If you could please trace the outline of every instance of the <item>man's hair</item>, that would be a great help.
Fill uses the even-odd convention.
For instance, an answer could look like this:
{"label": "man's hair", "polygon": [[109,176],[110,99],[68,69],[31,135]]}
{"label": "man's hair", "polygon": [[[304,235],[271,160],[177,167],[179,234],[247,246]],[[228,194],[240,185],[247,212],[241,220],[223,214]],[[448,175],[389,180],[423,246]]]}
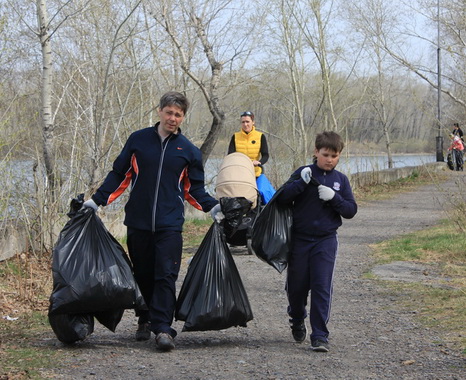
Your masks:
{"label": "man's hair", "polygon": [[169,106],[176,106],[178,107],[186,114],[190,105],[188,99],[182,94],[178,92],[172,91],[164,94],[161,98],[159,104],[159,109],[161,110],[166,107]]}
{"label": "man's hair", "polygon": [[455,123],[453,124],[455,128],[459,128],[459,123]]}
{"label": "man's hair", "polygon": [[325,131],[320,133],[316,136],[315,145],[316,149],[319,150],[323,148],[329,149],[339,153],[344,149],[344,143],[341,137],[338,133],[331,131]]}

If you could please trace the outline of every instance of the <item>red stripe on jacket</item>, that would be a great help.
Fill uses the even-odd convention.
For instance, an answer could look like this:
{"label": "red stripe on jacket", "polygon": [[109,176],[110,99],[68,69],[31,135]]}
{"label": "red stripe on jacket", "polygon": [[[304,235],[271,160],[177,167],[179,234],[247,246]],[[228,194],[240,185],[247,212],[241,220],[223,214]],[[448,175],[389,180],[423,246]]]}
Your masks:
{"label": "red stripe on jacket", "polygon": [[191,185],[188,174],[187,168],[185,168],[181,174],[180,179],[180,184],[183,183],[183,187],[184,195],[185,199],[194,207],[199,210],[203,212],[202,207],[196,200],[189,192],[191,187]]}
{"label": "red stripe on jacket", "polygon": [[131,182],[132,174],[133,170],[137,179],[137,177],[139,173],[136,156],[133,153],[131,160],[131,165],[130,167],[125,174],[125,178],[120,184],[118,188],[111,194],[110,195],[108,199],[107,204],[108,205],[114,201],[116,199],[124,192]]}

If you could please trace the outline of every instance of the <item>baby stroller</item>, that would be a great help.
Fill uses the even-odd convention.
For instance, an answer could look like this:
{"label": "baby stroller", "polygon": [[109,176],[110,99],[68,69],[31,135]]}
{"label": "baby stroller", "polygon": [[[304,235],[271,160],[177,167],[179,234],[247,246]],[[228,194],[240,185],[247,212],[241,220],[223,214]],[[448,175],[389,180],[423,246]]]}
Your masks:
{"label": "baby stroller", "polygon": [[217,197],[219,200],[225,218],[222,222],[224,232],[227,243],[231,246],[246,246],[248,250],[248,254],[252,256],[253,252],[250,244],[251,240],[252,226],[260,211],[261,205],[261,198],[257,188],[254,167],[250,159],[245,154],[238,152],[229,154],[225,157],[220,167],[215,188]]}

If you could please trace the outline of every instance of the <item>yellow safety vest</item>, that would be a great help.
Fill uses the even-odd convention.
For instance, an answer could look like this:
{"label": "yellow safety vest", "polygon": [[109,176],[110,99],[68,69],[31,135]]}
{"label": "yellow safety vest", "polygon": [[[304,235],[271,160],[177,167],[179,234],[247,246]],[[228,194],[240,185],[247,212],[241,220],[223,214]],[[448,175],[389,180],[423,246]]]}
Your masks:
{"label": "yellow safety vest", "polygon": [[[261,142],[262,132],[257,131],[253,125],[251,132],[247,134],[243,130],[235,133],[235,143],[236,151],[244,154],[248,156],[252,161],[256,160],[259,161],[260,156]],[[261,166],[254,166],[255,176],[258,177],[262,172]]]}

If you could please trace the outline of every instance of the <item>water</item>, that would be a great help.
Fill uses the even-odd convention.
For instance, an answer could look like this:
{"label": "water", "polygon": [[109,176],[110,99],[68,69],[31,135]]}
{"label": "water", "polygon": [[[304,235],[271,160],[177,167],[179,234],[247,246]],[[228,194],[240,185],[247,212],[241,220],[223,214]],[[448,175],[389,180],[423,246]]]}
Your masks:
{"label": "water", "polygon": [[[368,156],[363,156],[341,157],[337,169],[348,174],[352,174],[360,172],[375,171],[388,169],[388,160],[386,155],[372,155]],[[399,168],[409,166],[419,166],[427,163],[436,162],[436,154],[424,154],[420,155],[393,155],[393,163],[395,168]]]}
{"label": "water", "polygon": [[[337,167],[338,170],[346,174],[353,174],[359,172],[376,171],[388,169],[388,160],[386,155],[364,155],[362,156],[352,156],[348,157],[342,156]],[[402,154],[393,156],[393,163],[395,168],[399,168],[409,166],[417,166],[436,161],[436,154],[422,154],[414,155]],[[207,179],[215,176],[221,163],[222,159],[218,158],[208,159],[205,169]],[[295,169],[297,168],[290,168],[290,172]]]}
{"label": "water", "polygon": [[[360,172],[366,172],[383,170],[388,169],[388,164],[387,155],[364,155],[360,156],[353,156],[347,157],[342,155],[336,169],[346,174],[354,174]],[[436,154],[401,154],[392,156],[394,168],[399,168],[409,166],[419,166],[427,163],[436,162]],[[208,160],[205,167],[206,188],[212,195],[214,193],[216,177],[223,158],[214,158]],[[280,165],[280,170],[285,173],[286,179],[296,168],[288,167],[288,163],[284,163]],[[268,166],[273,168],[273,161],[272,159],[265,165],[266,171]]]}

